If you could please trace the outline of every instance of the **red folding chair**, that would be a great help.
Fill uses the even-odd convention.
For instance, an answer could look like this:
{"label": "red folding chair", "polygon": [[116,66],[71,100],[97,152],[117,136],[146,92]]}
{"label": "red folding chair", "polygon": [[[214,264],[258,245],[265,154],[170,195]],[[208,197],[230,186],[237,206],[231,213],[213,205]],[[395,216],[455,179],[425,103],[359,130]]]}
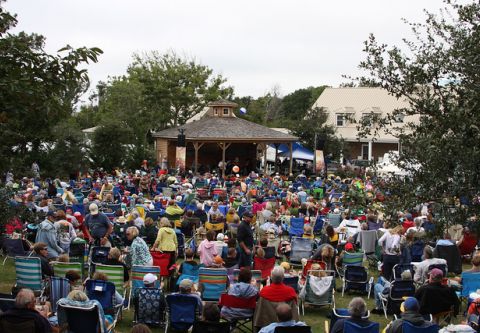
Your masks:
{"label": "red folding chair", "polygon": [[169,278],[175,268],[175,265],[170,266],[171,254],[169,253],[165,253],[157,251],[150,251],[151,255],[153,259],[153,266],[157,266],[160,267],[160,275],[164,282],[169,282]]}
{"label": "red folding chair", "polygon": [[270,275],[275,265],[276,259],[275,257],[274,257],[267,259],[262,258],[254,257],[254,270],[260,270],[261,274],[262,280],[266,280]]}
{"label": "red folding chair", "polygon": [[253,332],[253,314],[257,304],[257,296],[248,297],[241,297],[230,295],[225,293],[221,295],[218,305],[232,308],[243,309],[248,309],[252,310],[252,315],[248,317],[230,318],[224,318],[229,320],[231,324],[231,330],[233,331],[234,328],[237,328],[240,332],[244,333]]}

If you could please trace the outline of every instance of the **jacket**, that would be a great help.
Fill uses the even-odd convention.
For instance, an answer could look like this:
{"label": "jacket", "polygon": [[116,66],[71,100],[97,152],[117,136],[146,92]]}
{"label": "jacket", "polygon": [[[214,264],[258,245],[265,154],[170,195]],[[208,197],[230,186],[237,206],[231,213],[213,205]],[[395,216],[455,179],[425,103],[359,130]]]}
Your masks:
{"label": "jacket", "polygon": [[[260,297],[257,302],[257,306],[254,314],[253,325],[257,328],[264,327],[274,322],[277,322],[276,307],[283,302],[273,302],[269,301],[262,297]],[[285,303],[291,306],[292,310],[293,320],[297,321],[299,320],[298,307],[296,300],[292,300]]]}
{"label": "jacket", "polygon": [[446,286],[440,285],[442,284],[437,282],[435,283],[430,283],[422,286],[417,290],[415,294],[415,298],[419,301],[421,314],[430,314],[434,315],[449,310],[453,307],[454,311],[454,315],[458,315],[460,302],[453,288]]}
{"label": "jacket", "polygon": [[199,246],[198,251],[200,258],[200,263],[207,267],[211,266],[213,262],[213,258],[219,253],[217,253],[216,242],[214,241],[209,241],[206,239],[201,242]]}
{"label": "jacket", "polygon": [[[242,282],[239,282],[232,285],[227,294],[235,296],[249,298],[258,294],[258,289],[253,285]],[[223,306],[221,310],[222,317],[226,318],[230,320],[236,318],[242,318],[249,317],[253,315],[254,311],[253,309],[247,309],[235,308]]]}
{"label": "jacket", "polygon": [[158,249],[161,251],[176,251],[177,249],[178,244],[177,237],[173,228],[167,227],[163,227],[159,229],[157,237],[156,242],[158,242]]}
{"label": "jacket", "polygon": [[402,326],[404,321],[408,321],[409,322],[415,326],[420,326],[426,323],[427,323],[423,317],[422,316],[422,315],[416,312],[407,311],[401,314],[401,318],[394,321],[389,325],[386,331],[386,333],[403,333],[403,329]]}
{"label": "jacket", "polygon": [[48,249],[48,258],[57,258],[60,254],[64,252],[57,242],[57,231],[53,223],[46,219],[40,223],[36,236],[35,243],[42,242],[46,244]]}

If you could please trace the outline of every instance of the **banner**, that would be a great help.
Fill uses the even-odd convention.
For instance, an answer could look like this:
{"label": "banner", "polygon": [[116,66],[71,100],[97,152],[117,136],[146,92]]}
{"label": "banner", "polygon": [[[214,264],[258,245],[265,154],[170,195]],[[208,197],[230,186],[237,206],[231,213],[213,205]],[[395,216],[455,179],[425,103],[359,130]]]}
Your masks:
{"label": "banner", "polygon": [[186,147],[176,147],[176,153],[175,164],[175,168],[176,168],[183,172],[184,170],[185,172],[186,154]]}
{"label": "banner", "polygon": [[315,153],[315,173],[319,174],[320,173],[325,171],[325,164],[323,150],[316,150]]}

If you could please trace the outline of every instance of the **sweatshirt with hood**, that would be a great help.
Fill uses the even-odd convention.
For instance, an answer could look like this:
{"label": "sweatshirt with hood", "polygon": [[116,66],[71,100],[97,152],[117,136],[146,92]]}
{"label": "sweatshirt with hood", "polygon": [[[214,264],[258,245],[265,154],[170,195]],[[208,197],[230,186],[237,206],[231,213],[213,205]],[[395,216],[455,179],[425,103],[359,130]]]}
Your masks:
{"label": "sweatshirt with hood", "polygon": [[55,258],[64,252],[57,242],[58,238],[56,229],[53,223],[47,219],[40,223],[37,233],[35,242],[37,243],[42,242],[46,244],[48,249],[48,258]]}
{"label": "sweatshirt with hood", "polygon": [[403,328],[402,328],[404,320],[409,322],[415,326],[420,326],[426,323],[428,323],[423,317],[420,313],[417,312],[407,311],[401,314],[401,318],[396,320],[392,322],[390,326],[387,328],[386,333],[403,333]]}
{"label": "sweatshirt with hood", "polygon": [[198,251],[200,258],[200,263],[207,267],[211,266],[213,262],[213,258],[219,253],[217,253],[216,242],[214,241],[209,241],[206,239],[201,242],[199,246]]}
{"label": "sweatshirt with hood", "polygon": [[163,251],[167,251],[171,252],[177,250],[178,244],[177,237],[173,228],[167,227],[163,227],[159,229],[156,241],[158,244],[158,250]]}

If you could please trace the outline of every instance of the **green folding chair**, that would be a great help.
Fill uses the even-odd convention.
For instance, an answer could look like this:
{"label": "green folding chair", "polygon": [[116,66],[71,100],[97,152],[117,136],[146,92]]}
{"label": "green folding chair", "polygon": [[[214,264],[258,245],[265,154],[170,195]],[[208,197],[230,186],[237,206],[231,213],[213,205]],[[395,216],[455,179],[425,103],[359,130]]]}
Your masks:
{"label": "green folding chair", "polygon": [[83,270],[82,263],[78,262],[70,262],[66,263],[62,262],[53,262],[52,264],[54,272],[54,276],[64,278],[67,271],[73,271],[78,272],[83,281]]}
{"label": "green folding chair", "polygon": [[99,272],[103,273],[108,277],[108,281],[113,283],[115,285],[115,289],[125,298],[126,292],[124,285],[124,270],[123,266],[112,265],[96,264],[95,267],[95,272]]}
{"label": "green folding chair", "polygon": [[44,282],[42,278],[41,262],[40,258],[32,257],[21,257],[17,256],[19,257],[15,257],[16,285],[18,287],[24,288],[28,288],[43,295],[44,287]]}

